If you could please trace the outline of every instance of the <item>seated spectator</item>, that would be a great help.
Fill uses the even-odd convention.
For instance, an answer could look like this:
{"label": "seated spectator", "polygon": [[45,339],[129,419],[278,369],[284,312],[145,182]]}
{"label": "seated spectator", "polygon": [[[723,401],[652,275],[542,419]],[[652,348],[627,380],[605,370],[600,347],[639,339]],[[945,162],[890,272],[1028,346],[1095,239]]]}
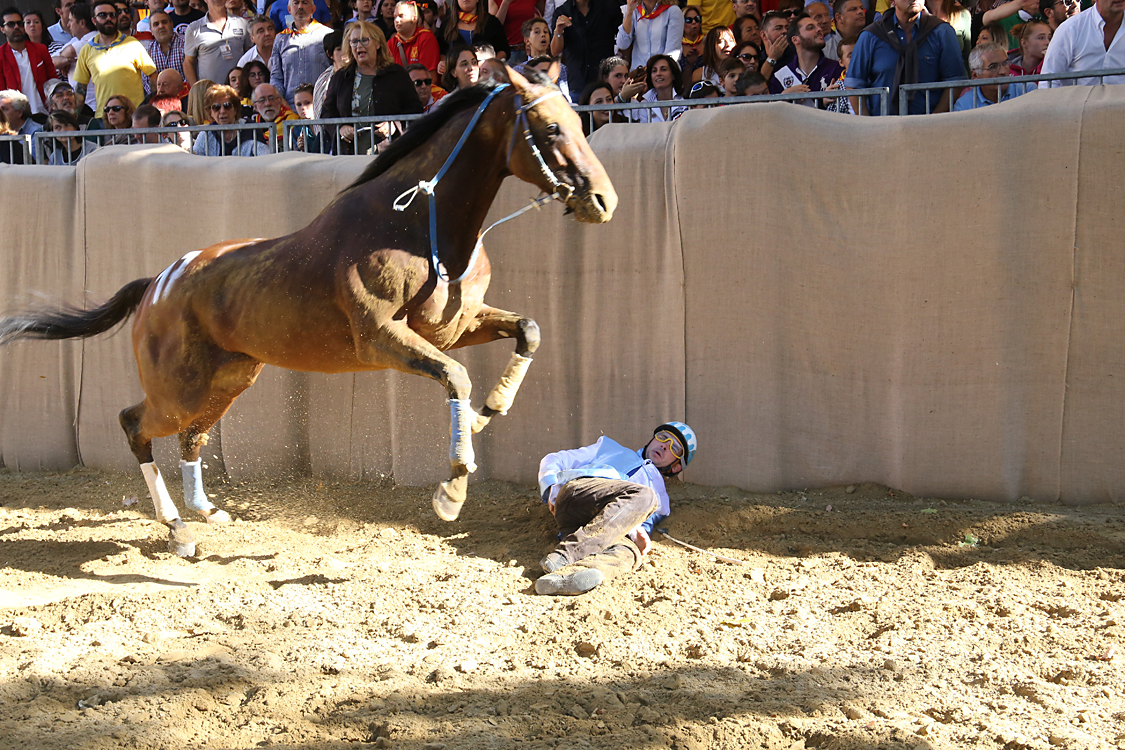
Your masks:
{"label": "seated spectator", "polygon": [[[0,164],[24,164],[24,156],[23,145],[14,141],[0,141]],[[0,107],[0,136],[7,136],[16,135],[15,131],[9,124],[4,109]]]}
{"label": "seated spectator", "polygon": [[[252,100],[255,111],[252,121],[263,123],[276,123],[276,128],[264,131],[265,139],[268,145],[275,137],[279,139],[283,137],[283,121],[300,119],[298,115],[289,108],[277,89],[270,84],[262,84],[253,91]],[[277,151],[283,150],[278,146]]]}
{"label": "seated spectator", "polygon": [[982,26],[979,31],[974,46],[985,43],[992,42],[1005,45],[1008,38],[1007,32],[1000,23],[994,23]]}
{"label": "seated spectator", "polygon": [[[655,55],[650,59],[646,69],[646,84],[649,90],[638,100],[648,102],[682,100],[680,90],[683,84],[679,68],[674,59],[667,55]],[[673,120],[683,110],[682,106],[669,108],[637,109],[628,111],[635,122],[663,122]]]}
{"label": "seated spectator", "polygon": [[761,40],[760,31],[760,23],[756,17],[752,16],[746,16],[737,20],[731,28],[736,44],[748,41],[752,41],[760,44]]}
{"label": "seated spectator", "polygon": [[445,59],[445,71],[442,78],[442,87],[452,93],[462,88],[466,88],[475,84],[479,78],[479,64],[476,54],[472,48],[464,46],[453,46],[447,53]]}
{"label": "seated spectator", "polygon": [[[790,42],[796,54],[791,63],[777,68],[769,81],[770,94],[822,91],[837,80],[841,71],[840,63],[824,55],[824,31],[807,13],[801,13],[791,23],[789,33]],[[796,103],[808,106],[819,106],[821,99],[806,99]]]}
{"label": "seated spectator", "polygon": [[228,71],[226,83],[241,94],[245,80],[243,74],[243,69],[237,66]]}
{"label": "seated spectator", "polygon": [[[330,143],[325,130],[319,126],[311,125],[304,125],[291,128],[289,149],[310,153],[331,153]],[[310,84],[301,84],[294,96],[294,108],[300,120],[315,120],[314,86]]]}
{"label": "seated spectator", "polygon": [[66,81],[59,81],[49,88],[48,101],[49,112],[62,111],[69,112],[79,124],[80,128],[85,127],[93,117],[93,111],[84,103],[80,104],[71,85]]}
{"label": "seated spectator", "polygon": [[722,88],[718,90],[721,96],[735,96],[735,88],[738,80],[747,68],[740,59],[731,57],[721,63],[718,72],[722,84]]}
{"label": "seated spectator", "polygon": [[[972,79],[989,79],[1009,76],[1010,66],[1005,48],[998,43],[987,43],[973,48],[969,58],[970,70]],[[1029,84],[1015,83],[1015,84],[972,87],[966,90],[957,100],[953,108],[954,111],[963,111],[994,104],[1000,101],[1006,101],[1026,93]]]}
{"label": "seated spectator", "polygon": [[395,62],[405,68],[413,64],[423,64],[435,77],[441,55],[437,38],[433,32],[423,26],[420,21],[418,6],[411,0],[402,0],[395,5],[394,17],[395,33],[388,41],[391,53]]}
{"label": "seated spectator", "polygon": [[669,56],[678,64],[681,57],[684,32],[684,14],[675,3],[668,0],[627,0],[626,8],[615,39],[617,53],[630,49],[632,58],[638,64],[646,64],[653,55],[662,54]]}
{"label": "seated spectator", "polygon": [[488,5],[485,0],[446,0],[446,15],[442,26],[445,43],[450,46],[463,44],[470,47],[487,44],[493,47],[498,58],[506,61],[511,51],[503,25],[496,17],[488,12]]}
{"label": "seated spectator", "polygon": [[32,110],[29,100],[21,91],[13,89],[0,91],[0,108],[6,116],[10,129],[16,134],[29,135],[42,130],[42,126],[32,118]]}
{"label": "seated spectator", "polygon": [[767,80],[780,65],[788,64],[794,54],[790,46],[788,31],[790,20],[795,14],[790,15],[777,11],[770,11],[764,15],[761,26],[761,39],[763,47],[763,59],[759,70]]}
{"label": "seated spectator", "polygon": [[[1109,67],[1125,67],[1125,33],[1122,29],[1122,5],[1119,0],[1098,0],[1092,6],[1074,16],[1056,29],[1042,62],[1041,73],[1067,73],[1105,69]],[[1125,75],[1108,75],[1105,79],[1095,78],[1084,78],[1061,81],[1039,81],[1039,88],[1044,89],[1066,85],[1097,85],[1101,83],[1125,83]],[[1106,40],[1116,25],[1116,32],[1110,40]]]}
{"label": "seated spectator", "polygon": [[[123,95],[116,95],[110,97],[106,102],[103,117],[91,121],[87,128],[88,132],[98,130],[113,130],[130,129],[132,125],[132,117],[136,107],[130,99]],[[98,136],[98,143],[103,146],[127,144],[131,142],[130,136],[124,135],[114,135],[110,137]]]}
{"label": "seated spectator", "polygon": [[270,71],[266,64],[256,61],[250,61],[243,69],[242,81],[240,87],[234,87],[239,94],[243,117],[252,117],[254,113],[252,101],[253,90],[264,83],[270,83]]}
{"label": "seated spectator", "polygon": [[865,4],[865,0],[835,0],[832,9],[835,25],[835,30],[830,33],[826,33],[826,45],[825,52],[826,56],[839,61],[838,45],[844,38],[857,38],[867,24]]}
{"label": "seated spectator", "polygon": [[[1039,16],[1047,21],[1053,34],[1065,20],[1079,13],[1081,9],[1080,0],[1039,0]],[[1001,40],[993,40],[998,42]]]}
{"label": "seated spectator", "polygon": [[[614,94],[608,84],[604,82],[595,82],[588,85],[579,99],[579,105],[600,105],[613,103]],[[620,114],[608,111],[580,112],[584,133],[588,136],[601,127],[611,121],[626,121],[625,118],[615,119],[611,116]]]}
{"label": "seated spectator", "polygon": [[[258,136],[258,130],[233,130],[207,131],[197,134],[193,148],[193,153],[205,156],[254,156],[268,154],[271,150]],[[241,106],[237,92],[228,85],[211,85],[206,94],[205,103],[212,123],[218,125],[233,125],[238,123]]]}
{"label": "seated spectator", "polygon": [[[841,71],[837,81],[832,85],[827,90],[839,90],[843,88],[847,73],[847,68],[849,64],[857,41],[854,37],[846,37],[840,41],[837,49]],[[843,114],[859,114],[852,109],[851,97],[841,97],[828,100],[827,110]]]}
{"label": "seated spectator", "polygon": [[732,8],[735,18],[731,25],[736,24],[740,20],[747,17],[755,18],[757,20],[761,20],[761,14],[760,3],[756,0],[732,0]]}
{"label": "seated spectator", "polygon": [[[628,62],[621,57],[611,56],[601,61],[598,67],[598,75],[595,82],[605,83],[611,87],[615,100],[619,96],[623,87],[630,77]],[[643,72],[643,68],[639,70]]]}
{"label": "seated spectator", "polygon": [[[77,164],[80,159],[97,149],[97,144],[80,137],[52,138],[51,152],[48,158],[48,164],[61,166]],[[80,132],[80,127],[77,121],[69,112],[57,111],[50,114],[45,129],[50,132]]]}
{"label": "seated spectator", "polygon": [[202,79],[190,87],[187,99],[186,115],[197,125],[204,125],[210,122],[210,115],[206,102],[206,96],[211,87],[216,85],[212,80]]}
{"label": "seated spectator", "polygon": [[[152,105],[142,104],[133,112],[131,125],[133,129],[156,128],[160,127],[162,122],[162,113]],[[165,141],[160,134],[154,133],[137,136],[132,136],[131,143],[160,143]]]}
{"label": "seated spectator", "polygon": [[313,94],[315,119],[321,118],[328,85],[333,74],[345,65],[345,51],[343,45],[343,30],[335,30],[325,37],[323,45],[325,54],[330,63],[329,67],[318,77],[314,84],[314,90]]}
{"label": "seated spectator", "polygon": [[375,0],[375,16],[373,22],[384,34],[384,38],[388,39],[395,33],[395,29],[393,21],[394,13],[394,6],[398,0]]}
{"label": "seated spectator", "polygon": [[[722,97],[722,90],[718,87],[708,81],[694,83],[686,99],[690,101],[697,100],[717,100]],[[683,109],[676,113],[673,119],[679,119],[688,109],[697,110],[707,109],[713,107],[714,103],[703,104],[699,103]]]}
{"label": "seated spectator", "polygon": [[[179,125],[185,125],[189,126],[193,124],[189,118],[180,111],[165,111],[160,124],[164,127],[171,127]],[[178,146],[185,151],[190,153],[192,145],[190,132],[182,131],[169,135],[165,136],[166,140]]]}
{"label": "seated spectator", "polygon": [[729,57],[735,45],[734,37],[729,28],[720,27],[711,30],[706,37],[702,57],[702,65],[692,72],[692,82],[706,80],[719,87],[721,83],[718,72],[718,66]]}
{"label": "seated spectator", "polygon": [[706,35],[702,32],[703,20],[703,13],[700,7],[693,5],[688,5],[684,10],[684,34],[681,44],[681,71],[683,76],[689,80],[694,70],[702,64],[702,53]]}
{"label": "seated spectator", "polygon": [[1051,40],[1051,31],[1049,25],[1045,22],[1037,19],[1033,19],[1025,24],[1020,32],[1019,54],[1012,60],[1011,69],[1011,76],[1040,74],[1044,57]]}
{"label": "seated spectator", "polygon": [[505,82],[507,78],[505,63],[496,57],[495,49],[491,45],[481,44],[474,47],[479,67],[479,80],[490,79],[499,82]]}
{"label": "seated spectator", "polygon": [[732,51],[731,57],[740,61],[747,70],[760,70],[761,49],[758,42],[746,42],[738,43]]}
{"label": "seated spectator", "polygon": [[823,51],[826,56],[833,60],[837,60],[836,48],[838,44],[838,38],[833,35],[833,16],[831,10],[825,2],[818,0],[807,5],[805,10],[821,30],[823,34],[825,47]]}
{"label": "seated spectator", "polygon": [[761,96],[769,94],[768,87],[768,83],[760,72],[747,70],[739,79],[736,85],[736,96]]}
{"label": "seated spectator", "polygon": [[176,70],[170,68],[162,71],[156,76],[156,84],[154,93],[145,102],[155,107],[163,113],[173,111],[183,111],[183,98],[187,93],[188,88],[183,79]]}
{"label": "seated spectator", "polygon": [[[980,23],[987,28],[999,24],[1003,30],[1002,36],[997,36],[994,30],[990,33],[991,41],[1001,44],[1007,49],[1015,45],[1017,41],[1009,36],[1011,29],[1036,14],[1042,3],[1038,0],[997,0],[980,18]],[[1055,6],[1054,0],[1046,0],[1049,6]],[[1078,9],[1078,1],[1074,0],[1074,9]],[[1059,2],[1057,6],[1062,7],[1066,4]]]}
{"label": "seated spectator", "polygon": [[434,84],[434,79],[430,71],[420,64],[413,64],[406,69],[415,87],[415,90],[423,107],[424,114],[430,112],[447,93],[443,88]]}
{"label": "seated spectator", "polygon": [[[335,73],[329,84],[323,114],[326,119],[357,116],[391,115],[421,113],[422,107],[412,81],[402,66],[395,63],[381,31],[373,23],[356,21],[349,25],[346,32],[348,61],[345,67]],[[341,126],[338,131],[342,150],[359,154],[372,153],[374,148],[391,135],[392,126],[391,122],[382,122],[375,125]],[[470,49],[467,53],[475,58],[475,54]]]}
{"label": "seated spectator", "polygon": [[441,14],[441,8],[435,0],[415,0],[421,11],[421,22],[423,26],[436,34],[438,33],[438,24]]}

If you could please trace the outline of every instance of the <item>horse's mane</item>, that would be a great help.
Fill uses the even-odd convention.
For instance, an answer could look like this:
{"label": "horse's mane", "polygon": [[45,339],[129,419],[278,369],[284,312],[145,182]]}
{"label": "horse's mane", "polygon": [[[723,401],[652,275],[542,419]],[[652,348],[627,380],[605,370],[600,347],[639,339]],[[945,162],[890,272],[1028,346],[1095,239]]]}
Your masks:
{"label": "horse's mane", "polygon": [[[345,191],[362,185],[384,174],[396,163],[427,141],[452,118],[460,112],[477,107],[501,83],[488,79],[468,88],[460,90],[446,97],[436,109],[424,117],[411,122],[403,135],[395,139],[387,149],[379,155]],[[534,69],[526,69],[523,74],[529,81],[538,85],[551,85],[547,76]]]}

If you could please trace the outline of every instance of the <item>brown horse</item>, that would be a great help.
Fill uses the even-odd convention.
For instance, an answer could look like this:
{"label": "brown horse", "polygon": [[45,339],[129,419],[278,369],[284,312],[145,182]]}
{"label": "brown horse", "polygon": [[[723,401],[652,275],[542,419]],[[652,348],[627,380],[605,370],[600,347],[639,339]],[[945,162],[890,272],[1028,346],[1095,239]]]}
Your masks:
{"label": "brown horse", "polygon": [[[434,509],[443,520],[455,520],[466,497],[468,475],[474,468],[471,435],[508,408],[541,337],[532,319],[483,304],[491,266],[477,239],[502,180],[511,173],[563,201],[581,222],[608,222],[618,201],[612,185],[584,137],[579,118],[544,77],[526,78],[509,69],[511,84],[485,83],[454,94],[436,112],[416,122],[305,228],[282,238],[224,242],[184,256],[155,278],[132,281],[101,307],[86,311],[69,308],[16,315],[0,320],[0,344],[19,338],[57,339],[93,336],[109,330],[134,312],[133,343],[145,400],[120,412],[120,421],[152,493],[158,520],[170,527],[170,550],[183,557],[195,554],[194,538],[182,520],[153,461],[152,438],[180,434],[185,504],[213,522],[230,518],[206,499],[200,473],[200,451],[209,431],[242,392],[253,384],[264,363],[294,370],[333,373],[391,368],[432,378],[446,387],[451,410],[451,478],[434,492]],[[442,351],[486,342],[514,337],[516,346],[510,363],[479,414],[469,406],[471,383],[465,368]]]}

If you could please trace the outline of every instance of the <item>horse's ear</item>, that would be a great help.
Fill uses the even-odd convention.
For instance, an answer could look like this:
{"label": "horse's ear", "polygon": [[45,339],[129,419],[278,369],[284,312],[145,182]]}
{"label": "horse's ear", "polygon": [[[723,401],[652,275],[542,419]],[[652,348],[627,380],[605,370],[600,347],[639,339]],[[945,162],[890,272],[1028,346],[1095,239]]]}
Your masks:
{"label": "horse's ear", "polygon": [[551,63],[548,69],[547,74],[551,81],[557,85],[561,71],[561,61],[557,59]]}

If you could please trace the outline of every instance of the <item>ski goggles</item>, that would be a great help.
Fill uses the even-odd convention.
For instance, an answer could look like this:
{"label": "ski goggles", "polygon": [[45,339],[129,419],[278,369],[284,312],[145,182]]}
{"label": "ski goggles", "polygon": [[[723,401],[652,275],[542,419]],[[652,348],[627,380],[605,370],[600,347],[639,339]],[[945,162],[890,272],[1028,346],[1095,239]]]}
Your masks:
{"label": "ski goggles", "polygon": [[678,459],[682,459],[684,455],[684,449],[678,437],[672,433],[666,430],[661,430],[653,436],[659,442],[667,444],[673,455]]}

